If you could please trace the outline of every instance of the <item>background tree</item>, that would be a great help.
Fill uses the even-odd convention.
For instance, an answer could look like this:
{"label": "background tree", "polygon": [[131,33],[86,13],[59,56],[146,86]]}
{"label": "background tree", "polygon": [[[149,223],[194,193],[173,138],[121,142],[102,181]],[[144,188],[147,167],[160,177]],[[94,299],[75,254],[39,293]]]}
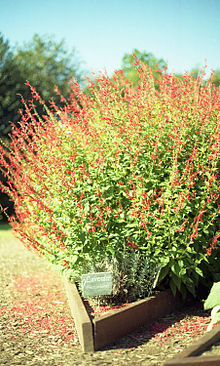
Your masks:
{"label": "background tree", "polygon": [[80,82],[82,79],[81,63],[74,48],[70,53],[66,48],[64,40],[57,42],[53,40],[51,36],[45,36],[41,37],[35,34],[30,42],[26,43],[22,46],[17,46],[13,53],[10,49],[8,41],[4,41],[2,35],[0,41],[0,74],[1,78],[0,83],[0,135],[7,134],[10,130],[10,121],[15,123],[19,120],[18,110],[21,106],[19,98],[17,94],[21,94],[26,99],[30,99],[31,95],[28,87],[24,85],[27,79],[47,103],[51,97],[58,103],[59,98],[54,90],[55,84],[59,89],[61,94],[67,97],[68,91],[68,83],[71,78],[77,78]]}
{"label": "background tree", "polygon": [[195,79],[198,77],[200,72],[201,68],[200,69],[197,65],[196,67],[193,67],[190,72],[190,75]]}
{"label": "background tree", "polygon": [[16,62],[19,67],[23,78],[23,83],[27,80],[34,86],[43,99],[48,100],[52,97],[55,97],[54,86],[57,85],[63,95],[67,97],[68,85],[69,80],[74,77],[81,81],[82,77],[80,69],[81,63],[74,48],[71,52],[67,51],[64,40],[57,42],[55,41],[49,36],[40,37],[39,35],[35,34],[30,42],[26,43],[21,47],[17,47],[15,58]]}
{"label": "background tree", "polygon": [[151,53],[143,52],[138,51],[140,50],[135,49],[130,53],[126,53],[124,56],[122,60],[122,68],[125,75],[127,79],[132,81],[134,85],[138,85],[139,76],[137,72],[136,67],[134,64],[134,56],[132,55],[135,55],[137,59],[146,64],[150,66],[153,73],[154,78],[156,83],[159,78],[160,78],[161,74],[161,70],[166,68],[167,64],[162,58],[158,59]]}
{"label": "background tree", "polygon": [[7,135],[10,129],[9,121],[16,123],[19,118],[17,111],[19,107],[20,103],[17,94],[23,87],[22,83],[22,79],[18,65],[15,61],[13,53],[10,48],[8,40],[4,39],[3,35],[0,33],[0,135]]}
{"label": "background tree", "polygon": [[[219,86],[220,84],[220,69],[216,69],[213,76],[213,83],[215,86]],[[200,72],[200,68],[199,67],[195,67],[191,69],[190,73],[193,77],[195,79],[197,78]]]}
{"label": "background tree", "polygon": [[215,85],[216,86],[220,86],[220,69],[217,69],[214,74],[213,81],[213,82]]}

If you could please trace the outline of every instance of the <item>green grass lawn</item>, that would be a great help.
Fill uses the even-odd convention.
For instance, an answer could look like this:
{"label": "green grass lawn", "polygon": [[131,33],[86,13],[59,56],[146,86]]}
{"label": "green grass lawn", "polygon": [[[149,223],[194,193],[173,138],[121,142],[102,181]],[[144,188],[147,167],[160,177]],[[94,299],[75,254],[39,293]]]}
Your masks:
{"label": "green grass lawn", "polygon": [[11,237],[13,236],[11,227],[8,223],[4,222],[0,222],[0,239],[3,239],[7,237]]}

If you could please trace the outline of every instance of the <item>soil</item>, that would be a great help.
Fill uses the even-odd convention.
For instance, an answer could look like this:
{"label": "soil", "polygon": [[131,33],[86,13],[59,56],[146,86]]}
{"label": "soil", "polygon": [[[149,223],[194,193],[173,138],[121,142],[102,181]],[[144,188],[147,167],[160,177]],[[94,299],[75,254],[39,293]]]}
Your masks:
{"label": "soil", "polygon": [[102,350],[94,353],[83,353],[79,343],[61,277],[34,253],[28,250],[17,240],[12,236],[11,231],[1,230],[0,235],[0,281],[1,285],[0,302],[0,351],[1,357],[0,366],[26,365],[41,366],[47,365],[56,366],[96,365],[103,366],[112,365],[119,366],[123,365],[130,366],[154,365],[158,366],[176,355],[205,333],[210,320],[209,313],[204,312],[202,303],[196,302],[190,303],[180,312],[173,313],[153,323],[141,328]]}

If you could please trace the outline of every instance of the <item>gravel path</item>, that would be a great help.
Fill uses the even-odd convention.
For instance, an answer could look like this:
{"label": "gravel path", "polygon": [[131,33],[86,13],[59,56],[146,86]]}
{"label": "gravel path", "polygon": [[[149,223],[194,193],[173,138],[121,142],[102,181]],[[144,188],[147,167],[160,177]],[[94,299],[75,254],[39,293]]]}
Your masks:
{"label": "gravel path", "polygon": [[171,358],[186,347],[197,337],[204,334],[209,320],[208,314],[203,311],[201,304],[196,303],[188,307],[183,311],[166,317],[121,339],[111,346],[95,353],[84,354],[81,350],[68,305],[61,277],[47,266],[45,262],[34,253],[28,250],[13,237],[10,231],[0,231],[0,281],[1,285],[0,302],[0,312],[1,316],[0,327],[0,366],[28,365],[39,366],[49,365],[58,366],[97,365],[101,366],[114,365],[138,366],[147,365],[163,365],[165,360]]}

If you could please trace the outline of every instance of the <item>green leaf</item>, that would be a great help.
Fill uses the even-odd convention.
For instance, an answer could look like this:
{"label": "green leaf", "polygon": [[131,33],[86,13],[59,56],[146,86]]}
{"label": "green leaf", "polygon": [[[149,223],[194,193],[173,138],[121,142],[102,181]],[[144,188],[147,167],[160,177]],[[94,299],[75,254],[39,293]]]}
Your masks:
{"label": "green leaf", "polygon": [[160,263],[161,265],[161,267],[165,267],[170,261],[170,258],[166,256],[167,257],[162,258]]}
{"label": "green leaf", "polygon": [[211,322],[212,324],[216,324],[216,323],[220,322],[220,307],[218,306],[217,306],[212,310],[211,317],[212,321]]}
{"label": "green leaf", "polygon": [[173,274],[172,273],[172,277],[173,281],[178,289],[179,291],[181,287],[181,279],[177,276]]}
{"label": "green leaf", "polygon": [[214,283],[209,294],[207,299],[205,300],[204,304],[204,308],[205,310],[214,308],[216,306],[220,305],[220,282],[216,282],[218,283]]}
{"label": "green leaf", "polygon": [[187,271],[186,272],[186,268],[181,268],[179,272],[179,277],[184,277],[185,276]]}
{"label": "green leaf", "polygon": [[181,269],[178,263],[174,262],[171,266],[171,269],[174,274],[178,277]]}
{"label": "green leaf", "polygon": [[173,279],[173,277],[172,277],[169,282],[170,287],[172,292],[174,296],[176,295],[177,287]]}
{"label": "green leaf", "polygon": [[184,267],[184,263],[183,260],[178,260],[178,264],[181,269]]}
{"label": "green leaf", "polygon": [[90,212],[89,202],[87,202],[86,201],[84,210],[86,214]]}
{"label": "green leaf", "polygon": [[160,269],[157,281],[157,285],[158,284],[166,277],[169,272],[169,266],[164,266],[166,267],[163,267]]}
{"label": "green leaf", "polygon": [[72,255],[70,258],[72,266],[73,265],[75,265],[78,259],[78,255]]}
{"label": "green leaf", "polygon": [[187,296],[187,292],[186,287],[183,283],[182,281],[181,286],[181,287],[180,291],[182,295],[184,300],[185,300]]}
{"label": "green leaf", "polygon": [[202,277],[203,277],[203,273],[201,269],[198,267],[196,267],[195,270],[198,275]]}
{"label": "green leaf", "polygon": [[191,293],[194,297],[196,296],[195,289],[195,282],[190,276],[190,274],[186,274],[188,275],[181,278],[185,285],[188,291],[192,292]]}

